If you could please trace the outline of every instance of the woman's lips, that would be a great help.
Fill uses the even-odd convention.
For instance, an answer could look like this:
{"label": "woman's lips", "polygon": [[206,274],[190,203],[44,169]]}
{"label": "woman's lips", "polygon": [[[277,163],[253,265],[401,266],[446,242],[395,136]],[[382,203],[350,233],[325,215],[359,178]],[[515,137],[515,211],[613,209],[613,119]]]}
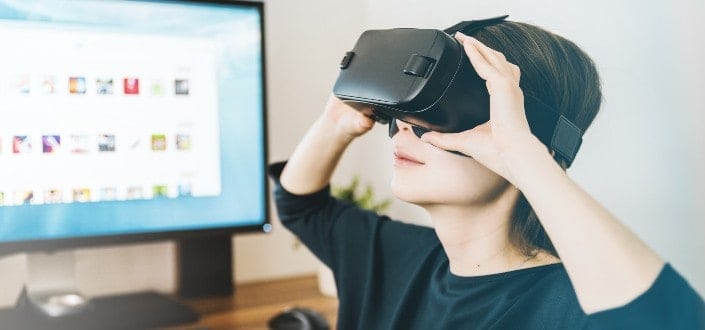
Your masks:
{"label": "woman's lips", "polygon": [[416,159],[409,155],[403,153],[399,151],[395,151],[394,154],[394,165],[397,166],[413,166],[424,165],[424,163]]}

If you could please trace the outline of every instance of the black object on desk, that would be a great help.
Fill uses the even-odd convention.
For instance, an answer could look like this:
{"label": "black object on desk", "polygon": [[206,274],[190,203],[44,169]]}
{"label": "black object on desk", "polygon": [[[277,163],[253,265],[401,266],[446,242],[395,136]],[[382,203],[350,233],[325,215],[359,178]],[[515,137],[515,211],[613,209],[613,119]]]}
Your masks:
{"label": "black object on desk", "polygon": [[5,309],[0,309],[0,324],[2,328],[15,329],[141,329],[170,326],[195,322],[199,319],[199,315],[188,307],[169,297],[153,291],[93,298],[85,311],[60,317],[50,317],[43,313],[30,303],[24,293],[19,298],[15,308]]}
{"label": "black object on desk", "polygon": [[329,330],[330,326],[323,315],[309,308],[296,307],[294,308],[288,309],[274,316],[268,323],[269,328],[272,330]]}

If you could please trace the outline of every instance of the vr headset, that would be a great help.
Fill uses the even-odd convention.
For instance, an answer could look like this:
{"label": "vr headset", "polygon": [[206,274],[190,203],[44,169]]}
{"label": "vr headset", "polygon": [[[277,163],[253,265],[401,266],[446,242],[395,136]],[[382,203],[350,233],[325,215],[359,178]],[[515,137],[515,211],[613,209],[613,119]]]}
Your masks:
{"label": "vr headset", "polygon": [[[483,20],[463,21],[445,30],[404,28],[366,31],[359,37],[353,50],[346,53],[340,64],[340,72],[333,89],[334,95],[382,124],[389,123],[390,138],[398,131],[394,119],[398,119],[411,124],[417,137],[430,130],[447,133],[465,131],[489,120],[489,96],[485,82],[474,70],[462,46],[452,35],[459,31],[469,35],[481,28],[503,22],[509,16],[502,16]],[[558,112],[531,95],[524,93],[525,107],[531,132],[555,153],[555,158],[563,161],[570,166],[582,142],[582,131]],[[370,109],[359,105],[372,105]]]}

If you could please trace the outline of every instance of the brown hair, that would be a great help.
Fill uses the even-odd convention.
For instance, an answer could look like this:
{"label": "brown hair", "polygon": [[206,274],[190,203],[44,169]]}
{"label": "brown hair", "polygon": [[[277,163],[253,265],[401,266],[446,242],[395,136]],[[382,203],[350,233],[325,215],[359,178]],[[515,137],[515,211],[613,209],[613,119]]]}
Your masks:
{"label": "brown hair", "polygon": [[[592,60],[574,43],[560,36],[533,25],[517,22],[504,22],[481,29],[471,35],[490,47],[504,54],[508,61],[517,65],[521,71],[520,86],[524,94],[530,94],[556,110],[584,131],[588,128],[597,114],[602,101],[601,85],[597,70]],[[523,194],[520,195],[515,205],[511,225],[510,239],[526,256],[533,256],[540,250],[545,250],[553,255],[558,256],[552,243]],[[567,164],[559,162],[565,171]]]}

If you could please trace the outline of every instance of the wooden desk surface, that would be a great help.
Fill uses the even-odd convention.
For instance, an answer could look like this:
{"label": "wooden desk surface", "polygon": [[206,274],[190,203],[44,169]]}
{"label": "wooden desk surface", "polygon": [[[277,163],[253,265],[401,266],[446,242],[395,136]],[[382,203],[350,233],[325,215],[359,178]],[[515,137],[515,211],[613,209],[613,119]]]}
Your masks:
{"label": "wooden desk surface", "polygon": [[234,297],[220,298],[212,298],[188,301],[187,304],[202,315],[200,321],[196,324],[185,327],[189,329],[268,329],[267,323],[270,318],[287,308],[294,307],[303,307],[315,310],[323,314],[331,325],[331,329],[335,329],[337,318],[338,300],[321,294],[318,289],[316,275],[299,277],[237,285]]}

